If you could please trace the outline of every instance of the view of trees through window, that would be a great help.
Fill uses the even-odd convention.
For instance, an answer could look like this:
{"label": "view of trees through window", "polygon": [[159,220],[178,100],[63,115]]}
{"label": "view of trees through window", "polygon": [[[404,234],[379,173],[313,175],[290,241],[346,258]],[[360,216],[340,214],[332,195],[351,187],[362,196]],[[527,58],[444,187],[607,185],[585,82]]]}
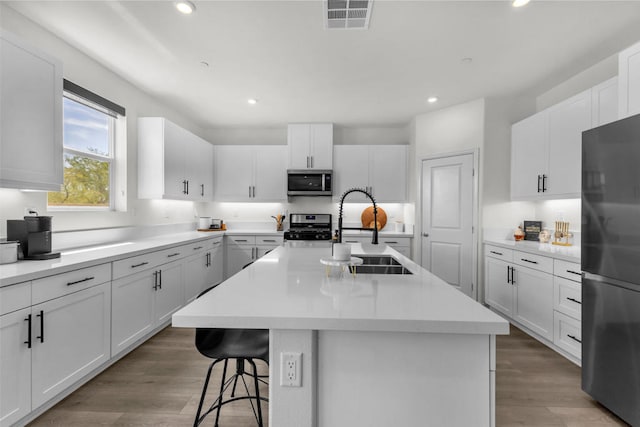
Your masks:
{"label": "view of trees through window", "polygon": [[63,105],[64,121],[63,129],[64,153],[64,184],[61,192],[49,192],[48,197],[48,205],[54,207],[68,206],[81,207],[95,207],[110,208],[111,168],[113,153],[114,118],[109,115],[69,98],[65,97]]}

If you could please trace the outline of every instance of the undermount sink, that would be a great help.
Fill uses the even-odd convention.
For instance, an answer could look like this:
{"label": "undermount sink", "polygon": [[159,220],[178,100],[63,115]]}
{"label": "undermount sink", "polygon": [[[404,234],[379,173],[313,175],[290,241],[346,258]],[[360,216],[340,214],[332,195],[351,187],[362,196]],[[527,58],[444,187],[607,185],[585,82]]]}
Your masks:
{"label": "undermount sink", "polygon": [[363,259],[363,264],[349,267],[350,271],[355,273],[366,274],[413,274],[412,272],[400,264],[400,262],[390,255],[359,255],[355,254],[352,256]]}

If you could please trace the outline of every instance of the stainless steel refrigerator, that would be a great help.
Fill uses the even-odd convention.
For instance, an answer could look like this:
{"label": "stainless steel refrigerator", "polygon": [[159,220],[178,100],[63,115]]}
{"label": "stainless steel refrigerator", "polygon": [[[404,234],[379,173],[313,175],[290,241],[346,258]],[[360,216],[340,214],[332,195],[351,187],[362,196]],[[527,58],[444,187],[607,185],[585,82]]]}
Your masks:
{"label": "stainless steel refrigerator", "polygon": [[582,142],[582,231],[581,261],[584,274],[582,284],[582,389],[626,422],[640,426],[640,114],[584,132]]}

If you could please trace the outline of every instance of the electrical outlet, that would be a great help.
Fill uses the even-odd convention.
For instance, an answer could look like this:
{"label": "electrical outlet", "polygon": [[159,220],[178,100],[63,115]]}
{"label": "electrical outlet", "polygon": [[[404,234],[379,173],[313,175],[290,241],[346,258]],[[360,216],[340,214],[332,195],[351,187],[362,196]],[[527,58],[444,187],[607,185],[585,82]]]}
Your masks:
{"label": "electrical outlet", "polygon": [[302,387],[301,374],[302,368],[302,354],[293,352],[281,352],[281,366],[280,385],[288,387]]}

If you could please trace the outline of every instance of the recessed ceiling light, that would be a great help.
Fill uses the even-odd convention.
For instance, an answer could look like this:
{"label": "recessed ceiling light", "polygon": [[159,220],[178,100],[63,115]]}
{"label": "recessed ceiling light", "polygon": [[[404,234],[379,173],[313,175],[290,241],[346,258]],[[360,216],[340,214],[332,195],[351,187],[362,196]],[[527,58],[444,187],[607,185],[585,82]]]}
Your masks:
{"label": "recessed ceiling light", "polygon": [[514,0],[512,4],[513,7],[520,7],[524,6],[529,3],[530,0]]}
{"label": "recessed ceiling light", "polygon": [[427,99],[428,104],[429,103],[434,103],[438,101],[438,97],[434,96],[432,96]]}
{"label": "recessed ceiling light", "polygon": [[466,57],[461,59],[461,62],[465,64],[469,64],[474,60],[470,57]]}
{"label": "recessed ceiling light", "polygon": [[194,12],[196,8],[194,4],[190,1],[182,0],[183,1],[179,1],[175,2],[175,6],[178,11],[184,14],[190,14]]}
{"label": "recessed ceiling light", "polygon": [[250,105],[254,105],[257,104],[258,100],[256,99],[255,99],[251,98],[253,99],[248,99],[248,101],[247,101]]}
{"label": "recessed ceiling light", "polygon": [[209,63],[205,61],[200,61],[200,65],[205,68],[209,67]]}

